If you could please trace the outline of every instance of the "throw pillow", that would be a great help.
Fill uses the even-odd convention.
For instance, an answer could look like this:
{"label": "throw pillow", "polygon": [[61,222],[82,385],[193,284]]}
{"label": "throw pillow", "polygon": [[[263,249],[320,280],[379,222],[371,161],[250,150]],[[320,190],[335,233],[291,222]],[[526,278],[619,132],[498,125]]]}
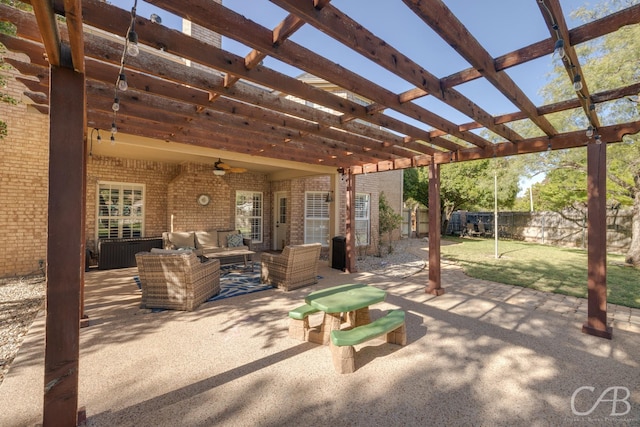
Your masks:
{"label": "throw pillow", "polygon": [[240,234],[232,234],[234,235],[229,235],[227,239],[228,247],[239,247],[243,245],[243,236]]}

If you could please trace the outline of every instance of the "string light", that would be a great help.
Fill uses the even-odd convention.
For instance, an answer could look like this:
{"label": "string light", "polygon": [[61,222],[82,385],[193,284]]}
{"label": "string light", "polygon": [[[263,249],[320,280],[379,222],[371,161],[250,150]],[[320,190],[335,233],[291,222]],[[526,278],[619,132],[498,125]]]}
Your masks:
{"label": "string light", "polygon": [[593,126],[590,126],[587,128],[586,135],[588,138],[592,138],[594,134],[594,130]]}
{"label": "string light", "polygon": [[137,0],[134,0],[134,3],[130,13],[130,23],[126,33],[125,41],[120,63],[120,67],[115,84],[114,93],[114,101],[112,105],[113,115],[111,130],[111,143],[115,145],[115,135],[118,130],[116,125],[117,119],[117,114],[120,109],[120,104],[118,95],[118,91],[125,91],[128,89],[128,85],[124,69],[125,65],[125,59],[126,55],[133,57],[135,57],[139,54],[138,39],[137,33],[135,31],[135,20],[136,16]]}
{"label": "string light", "polygon": [[126,78],[126,76],[124,72],[121,72],[119,75],[118,80],[118,84],[117,86],[120,91],[126,91],[128,88],[128,84]]}
{"label": "string light", "polygon": [[[127,54],[133,57],[138,56],[139,52],[138,42],[138,38],[137,34],[134,29],[134,25],[132,22],[131,29],[128,33],[127,42],[127,51],[126,49]],[[135,19],[135,6],[132,10],[132,19]]]}
{"label": "string light", "polygon": [[566,55],[564,48],[564,40],[560,37],[556,42],[554,48],[554,52],[552,56],[553,57],[559,57],[560,59],[564,59]]}
{"label": "string light", "polygon": [[600,144],[602,143],[601,136],[599,135],[595,135],[595,140],[596,144]]}
{"label": "string light", "polygon": [[582,84],[581,77],[578,73],[574,76],[573,83],[573,87],[575,91],[579,91],[582,90],[583,86]]}

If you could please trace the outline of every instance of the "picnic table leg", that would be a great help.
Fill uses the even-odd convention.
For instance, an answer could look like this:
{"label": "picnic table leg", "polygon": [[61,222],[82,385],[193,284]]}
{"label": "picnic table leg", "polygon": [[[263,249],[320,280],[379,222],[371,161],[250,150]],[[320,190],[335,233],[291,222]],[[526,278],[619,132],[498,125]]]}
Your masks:
{"label": "picnic table leg", "polygon": [[323,321],[319,331],[314,331],[312,329],[309,333],[309,341],[320,344],[327,345],[330,340],[330,334],[332,330],[339,330],[341,323],[341,313],[324,313]]}
{"label": "picnic table leg", "polygon": [[354,328],[363,325],[371,323],[369,310],[368,306],[354,311],[347,313],[347,321],[353,329]]}

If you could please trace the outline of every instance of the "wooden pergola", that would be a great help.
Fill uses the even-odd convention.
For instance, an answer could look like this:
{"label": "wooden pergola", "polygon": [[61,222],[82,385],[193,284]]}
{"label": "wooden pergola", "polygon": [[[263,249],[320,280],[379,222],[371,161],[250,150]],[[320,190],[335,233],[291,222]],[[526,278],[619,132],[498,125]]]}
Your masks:
{"label": "wooden pergola", "polygon": [[[595,106],[639,93],[639,82],[591,94],[574,47],[640,21],[640,4],[569,30],[559,0],[535,0],[550,37],[494,58],[441,0],[406,0],[392,7],[407,7],[472,66],[440,78],[325,0],[270,0],[289,14],[275,29],[264,27],[211,0],[147,1],[212,31],[235,40],[253,49],[245,58],[98,0],[31,1],[34,15],[0,4],[1,16],[17,26],[17,36],[0,35],[0,40],[10,51],[25,53],[30,60],[7,60],[28,78],[22,79],[35,106],[50,117],[50,160],[44,425],[76,425],[78,394],[79,326],[82,320],[87,128],[109,129],[114,125],[122,133],[252,155],[332,167],[347,177],[347,266],[354,272],[354,235],[352,231],[356,175],[422,166],[429,166],[429,223],[440,224],[440,164],[588,146],[588,314],[583,332],[610,339],[613,331],[607,326],[605,174],[607,144],[621,141],[624,135],[640,132],[640,121],[602,126]],[[573,99],[537,107],[507,73],[508,69],[551,54],[563,42],[568,85],[580,74],[582,85]],[[408,83],[412,89],[397,94],[289,39],[302,25],[310,25]],[[478,78],[487,81],[518,109],[495,117],[455,88]],[[262,65],[267,55],[373,101],[365,106],[322,90]],[[561,133],[547,119],[548,114],[580,108],[601,142],[585,138],[585,130]],[[129,89],[118,93],[120,111],[113,115],[114,84],[121,69],[125,36],[132,21],[141,47],[139,55],[127,57],[124,66]],[[439,226],[430,229],[428,293],[441,295]],[[416,99],[432,96],[470,118],[468,123],[454,123],[417,104]],[[539,129],[540,137],[524,138],[508,124],[527,119]],[[490,130],[499,139],[497,143],[478,135],[477,129]],[[386,109],[401,113],[406,121],[384,113]],[[289,99],[286,95],[304,100],[308,105]]]}

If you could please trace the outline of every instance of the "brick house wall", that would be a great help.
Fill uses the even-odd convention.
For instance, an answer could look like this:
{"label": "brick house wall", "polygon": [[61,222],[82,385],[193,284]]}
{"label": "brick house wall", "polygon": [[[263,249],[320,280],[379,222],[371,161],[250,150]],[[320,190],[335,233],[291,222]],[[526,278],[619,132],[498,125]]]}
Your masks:
{"label": "brick house wall", "polygon": [[[217,176],[213,174],[211,165],[187,163],[179,166],[180,172],[168,185],[167,194],[167,231],[173,222],[173,231],[212,230],[220,230],[235,229],[235,209],[236,191],[246,191],[261,192],[263,196],[263,243],[253,243],[253,249],[260,251],[269,247],[270,239],[270,214],[271,208],[270,186],[265,174],[251,173],[228,173],[223,176]],[[202,206],[197,201],[197,197],[202,194],[209,195],[211,202],[206,206]]]}
{"label": "brick house wall", "polygon": [[95,253],[97,249],[96,235],[97,231],[96,223],[97,207],[97,190],[99,182],[114,182],[145,185],[144,205],[144,237],[152,237],[159,236],[168,229],[167,215],[168,195],[168,188],[171,181],[179,172],[179,166],[172,164],[139,160],[91,156],[87,161],[86,217],[86,228],[85,228],[87,247]]}
{"label": "brick house wall", "polygon": [[[250,172],[238,174],[228,173],[222,177],[213,175],[210,164],[177,164],[90,155],[87,159],[86,221],[85,232],[87,248],[96,253],[96,240],[97,190],[99,182],[143,184],[145,188],[144,233],[146,237],[160,236],[163,231],[175,230],[228,229],[235,228],[235,198],[237,190],[258,191],[263,193],[263,242],[253,246],[257,251],[271,249],[273,226],[273,194],[278,191],[286,192],[289,202],[289,231],[286,244],[304,244],[305,191],[329,192],[330,176],[300,178],[284,181],[270,182],[264,174]],[[0,237],[0,278],[42,273],[39,262],[46,260],[47,243],[49,132],[48,116],[37,111],[24,96],[25,86],[15,80],[16,69],[2,70],[9,84],[1,91],[20,101],[17,105],[0,102],[0,117],[7,122],[8,136],[0,142]],[[360,175],[356,179],[356,192],[371,193],[371,245],[368,252],[374,251],[378,244],[377,222],[378,193],[388,178],[377,178],[383,174]],[[341,179],[339,194],[334,195],[335,202],[340,204],[339,234],[345,235],[345,207],[346,183]],[[202,206],[196,202],[199,194],[207,194],[212,198],[208,206]]]}
{"label": "brick house wall", "polygon": [[[2,92],[19,101],[17,105],[0,102],[0,116],[7,124],[8,135],[0,141],[0,242],[0,277],[34,274],[42,272],[38,260],[46,260],[47,242],[47,227],[49,134],[48,117],[25,103],[23,93],[25,86],[15,81],[14,77],[20,73],[12,68],[1,71],[7,80],[7,86],[2,88]],[[11,52],[2,54],[11,58]]]}

